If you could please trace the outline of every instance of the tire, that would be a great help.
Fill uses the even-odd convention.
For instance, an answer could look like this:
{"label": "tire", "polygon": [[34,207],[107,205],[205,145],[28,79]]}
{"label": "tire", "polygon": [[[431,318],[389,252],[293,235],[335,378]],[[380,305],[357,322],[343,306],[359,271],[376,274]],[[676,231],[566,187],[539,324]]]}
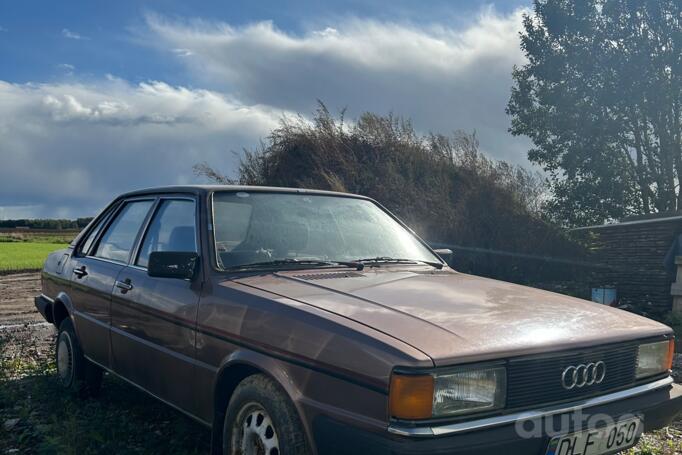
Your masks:
{"label": "tire", "polygon": [[227,407],[223,426],[222,451],[223,455],[306,455],[310,454],[302,424],[293,405],[283,391],[273,380],[262,374],[256,374],[246,378],[236,388]]}
{"label": "tire", "polygon": [[56,342],[55,357],[57,368],[57,377],[58,381],[63,388],[76,395],[82,397],[97,395],[101,386],[103,372],[100,368],[86,359],[83,354],[71,320],[67,317],[60,324]]}

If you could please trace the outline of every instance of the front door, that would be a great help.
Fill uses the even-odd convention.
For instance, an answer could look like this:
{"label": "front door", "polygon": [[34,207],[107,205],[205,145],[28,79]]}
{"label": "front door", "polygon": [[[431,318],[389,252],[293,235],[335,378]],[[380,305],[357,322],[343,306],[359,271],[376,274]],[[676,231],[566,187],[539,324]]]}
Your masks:
{"label": "front door", "polygon": [[104,217],[93,229],[79,248],[79,253],[71,260],[72,286],[70,294],[74,309],[75,327],[85,355],[97,363],[106,367],[110,367],[109,344],[110,310],[111,294],[119,274],[125,267],[142,225],[154,200],[130,201],[123,205],[107,228],[96,246],[94,242],[105,224],[108,217]]}
{"label": "front door", "polygon": [[130,266],[122,270],[113,293],[111,309],[111,337],[114,371],[159,397],[189,412],[194,410],[194,392],[191,387],[194,370],[195,346],[195,329],[201,282],[171,278],[148,277],[146,268],[150,253],[156,251],[197,252],[196,205],[194,199],[165,197],[160,200],[135,257]]}

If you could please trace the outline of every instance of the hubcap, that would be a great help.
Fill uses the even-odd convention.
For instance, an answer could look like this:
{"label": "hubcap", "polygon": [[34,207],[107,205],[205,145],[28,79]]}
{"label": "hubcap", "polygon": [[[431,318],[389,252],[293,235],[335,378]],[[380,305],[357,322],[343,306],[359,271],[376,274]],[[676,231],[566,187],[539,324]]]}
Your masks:
{"label": "hubcap", "polygon": [[247,403],[239,412],[232,431],[232,447],[237,450],[240,455],[280,455],[279,443],[277,433],[271,418],[262,406],[256,403]]}
{"label": "hubcap", "polygon": [[69,384],[71,380],[73,363],[72,358],[72,350],[71,339],[67,333],[63,332],[59,338],[57,346],[57,369],[59,377],[64,384]]}

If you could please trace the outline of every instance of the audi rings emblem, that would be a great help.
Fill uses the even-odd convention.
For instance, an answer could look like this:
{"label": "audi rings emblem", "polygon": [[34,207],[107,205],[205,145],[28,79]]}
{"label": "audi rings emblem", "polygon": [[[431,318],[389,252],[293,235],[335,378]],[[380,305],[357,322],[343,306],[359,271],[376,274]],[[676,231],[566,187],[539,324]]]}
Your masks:
{"label": "audi rings emblem", "polygon": [[606,372],[606,365],[602,360],[595,363],[582,364],[575,366],[570,366],[563,370],[561,377],[561,382],[564,389],[569,390],[577,388],[599,384],[604,380]]}

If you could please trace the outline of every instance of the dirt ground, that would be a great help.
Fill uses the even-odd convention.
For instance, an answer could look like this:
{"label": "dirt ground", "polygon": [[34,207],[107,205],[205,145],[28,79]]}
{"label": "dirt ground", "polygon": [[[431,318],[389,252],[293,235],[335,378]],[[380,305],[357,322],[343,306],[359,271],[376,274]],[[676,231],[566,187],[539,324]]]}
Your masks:
{"label": "dirt ground", "polygon": [[21,323],[42,321],[40,314],[36,312],[33,302],[33,297],[40,293],[40,273],[22,273],[0,276],[0,324],[4,325]]}
{"label": "dirt ground", "polygon": [[[207,429],[118,379],[106,375],[100,397],[84,400],[64,395],[54,378],[53,346],[55,331],[52,325],[46,323],[35,309],[32,298],[40,292],[40,276],[37,272],[0,276],[0,454],[39,453],[54,454],[119,453],[182,453],[207,454],[209,434]],[[637,447],[629,450],[624,455],[682,454],[682,419],[678,419],[671,427],[645,435]],[[676,355],[673,374],[678,382],[682,382],[682,355]]]}
{"label": "dirt ground", "polygon": [[4,345],[5,351],[3,357],[12,356],[17,352],[19,345],[28,340],[38,349],[38,353],[51,351],[55,333],[53,326],[45,321],[35,308],[33,298],[40,293],[40,273],[22,273],[9,275],[0,275],[0,334],[16,341]]}

